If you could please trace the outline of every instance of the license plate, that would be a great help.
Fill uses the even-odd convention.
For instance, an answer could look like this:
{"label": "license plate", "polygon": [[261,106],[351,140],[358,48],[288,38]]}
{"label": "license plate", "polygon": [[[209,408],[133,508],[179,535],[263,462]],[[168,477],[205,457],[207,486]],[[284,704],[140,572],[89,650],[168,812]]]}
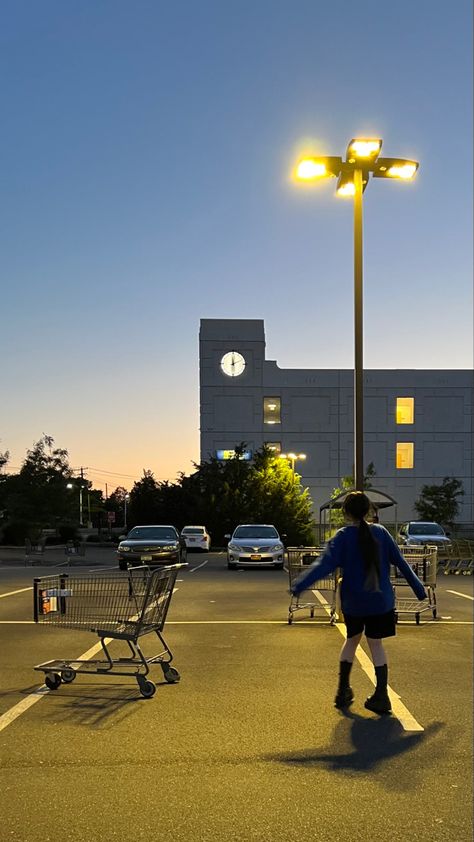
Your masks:
{"label": "license plate", "polygon": [[250,559],[254,561],[258,561],[261,560],[261,555],[259,554],[251,554],[250,557]]}
{"label": "license plate", "polygon": [[197,539],[193,538],[190,538],[188,540],[191,542],[193,542]]}
{"label": "license plate", "polygon": [[152,556],[150,555],[142,555],[141,557],[141,561],[143,562],[147,562],[152,561]]}

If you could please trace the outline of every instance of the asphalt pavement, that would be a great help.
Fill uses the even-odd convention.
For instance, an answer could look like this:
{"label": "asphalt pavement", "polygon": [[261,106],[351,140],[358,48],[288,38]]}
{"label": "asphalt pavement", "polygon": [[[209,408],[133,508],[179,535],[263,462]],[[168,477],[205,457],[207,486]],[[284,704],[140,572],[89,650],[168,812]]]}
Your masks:
{"label": "asphalt pavement", "polygon": [[[0,806],[2,839],[29,842],[63,839],[77,842],[135,840],[297,842],[308,837],[323,842],[366,842],[382,838],[397,842],[472,842],[472,577],[440,576],[437,585],[438,619],[427,612],[417,627],[412,616],[400,617],[396,638],[387,642],[395,716],[380,718],[364,709],[363,702],[374,686],[364,654],[353,667],[354,704],[346,714],[333,708],[339,650],[343,641],[343,627],[330,624],[324,593],[315,594],[315,616],[299,610],[292,625],[288,625],[288,578],[284,571],[253,569],[227,571],[224,554],[189,555],[189,566],[179,574],[163,633],[182,679],[176,684],[166,683],[158,666],[151,668],[158,689],[152,699],[142,698],[132,677],[85,675],[53,692],[46,690],[34,665],[53,658],[78,658],[97,644],[97,636],[89,632],[37,626],[32,622],[32,579],[64,570],[72,576],[116,568],[113,550],[89,551],[79,564],[68,570],[59,554],[45,565],[25,566],[22,560],[0,558],[0,628],[2,659],[0,678]],[[153,632],[140,640],[148,657],[162,650]],[[116,641],[110,648],[115,658],[128,653]]]}

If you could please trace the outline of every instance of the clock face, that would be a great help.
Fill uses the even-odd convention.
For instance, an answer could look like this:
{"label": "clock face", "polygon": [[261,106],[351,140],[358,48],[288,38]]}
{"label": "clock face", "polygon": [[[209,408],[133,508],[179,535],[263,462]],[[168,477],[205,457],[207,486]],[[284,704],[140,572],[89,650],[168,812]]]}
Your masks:
{"label": "clock face", "polygon": [[245,369],[246,363],[245,359],[242,354],[236,351],[230,351],[224,355],[221,360],[221,368],[224,373],[229,376],[234,377],[241,375]]}

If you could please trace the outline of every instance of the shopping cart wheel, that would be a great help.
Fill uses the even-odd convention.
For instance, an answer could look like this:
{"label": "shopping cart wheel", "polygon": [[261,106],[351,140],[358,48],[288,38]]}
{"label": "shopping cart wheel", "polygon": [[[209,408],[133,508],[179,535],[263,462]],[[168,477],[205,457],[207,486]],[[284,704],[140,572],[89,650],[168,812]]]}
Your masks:
{"label": "shopping cart wheel", "polygon": [[420,623],[420,614],[418,613],[415,614],[416,625],[419,625]]}
{"label": "shopping cart wheel", "polygon": [[156,690],[156,685],[152,681],[143,678],[139,678],[138,683],[141,695],[145,698],[151,698],[155,694]]}
{"label": "shopping cart wheel", "polygon": [[61,680],[65,683],[70,683],[75,680],[76,676],[76,671],[72,669],[66,669],[61,672]]}
{"label": "shopping cart wheel", "polygon": [[315,610],[316,609],[312,608],[310,610],[310,617],[313,618],[314,618]]}
{"label": "shopping cart wheel", "polygon": [[162,668],[165,680],[169,683],[177,683],[180,679],[180,675],[178,671],[167,663],[162,663]]}
{"label": "shopping cart wheel", "polygon": [[291,613],[289,613],[288,618],[288,624],[292,624],[293,620],[293,614]]}
{"label": "shopping cart wheel", "polygon": [[61,684],[61,676],[57,673],[48,673],[45,677],[45,684],[50,690],[54,690],[58,689]]}

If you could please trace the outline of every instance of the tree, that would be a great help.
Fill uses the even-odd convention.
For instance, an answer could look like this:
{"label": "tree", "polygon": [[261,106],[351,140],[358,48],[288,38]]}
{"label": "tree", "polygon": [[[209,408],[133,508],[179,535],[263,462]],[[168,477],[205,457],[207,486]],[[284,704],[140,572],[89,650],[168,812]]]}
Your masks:
{"label": "tree", "polygon": [[110,495],[105,502],[103,506],[103,509],[108,512],[113,512],[115,515],[115,526],[125,526],[125,499],[128,492],[124,487],[118,486]]}
{"label": "tree", "polygon": [[196,471],[190,476],[181,475],[177,483],[157,482],[150,471],[144,471],[144,477],[136,483],[130,493],[129,514],[129,525],[152,523],[172,523],[180,530],[186,523],[205,524],[216,546],[225,542],[224,535],[232,532],[238,523],[273,522],[280,532],[286,534],[290,543],[309,543],[312,539],[312,522],[311,503],[307,489],[302,490],[299,477],[294,478],[287,462],[276,457],[272,451],[264,447],[255,453],[253,464],[243,458],[247,446],[244,441],[234,448],[234,455],[231,459],[222,461],[212,456],[208,461],[195,465]]}
{"label": "tree", "polygon": [[160,523],[161,519],[160,498],[160,488],[159,484],[155,479],[153,473],[149,470],[144,469],[142,479],[135,483],[130,493],[130,497],[128,513],[128,522],[130,526],[138,524],[155,524]]}
{"label": "tree", "polygon": [[68,454],[66,450],[54,447],[54,439],[50,436],[43,434],[42,438],[37,441],[27,453],[26,457],[18,474],[7,476],[2,484],[2,493],[7,515],[7,529],[10,528],[19,541],[26,537],[37,539],[45,527],[57,527],[59,523],[77,522],[74,500],[67,490],[67,484],[73,482],[72,470],[69,465]]}
{"label": "tree", "polygon": [[422,520],[436,522],[448,526],[453,526],[459,511],[459,498],[464,495],[463,485],[461,481],[453,477],[445,477],[440,485],[423,485],[418,499],[414,505],[415,510]]}
{"label": "tree", "polygon": [[[337,497],[343,492],[353,490],[355,482],[354,474],[341,477],[341,487],[337,488],[334,488],[331,494],[331,500]],[[331,509],[330,514],[330,526],[334,528],[340,528],[344,523],[344,517],[342,509]],[[372,479],[376,474],[374,463],[370,462],[367,466],[363,481],[363,488],[368,489],[373,488]]]}
{"label": "tree", "polygon": [[299,476],[294,474],[287,460],[280,459],[274,452],[264,445],[254,456],[254,464],[249,479],[248,500],[253,513],[252,522],[273,523],[281,534],[286,535],[286,543],[290,545],[299,544],[310,544],[314,541],[312,509],[308,489],[302,489]]}

